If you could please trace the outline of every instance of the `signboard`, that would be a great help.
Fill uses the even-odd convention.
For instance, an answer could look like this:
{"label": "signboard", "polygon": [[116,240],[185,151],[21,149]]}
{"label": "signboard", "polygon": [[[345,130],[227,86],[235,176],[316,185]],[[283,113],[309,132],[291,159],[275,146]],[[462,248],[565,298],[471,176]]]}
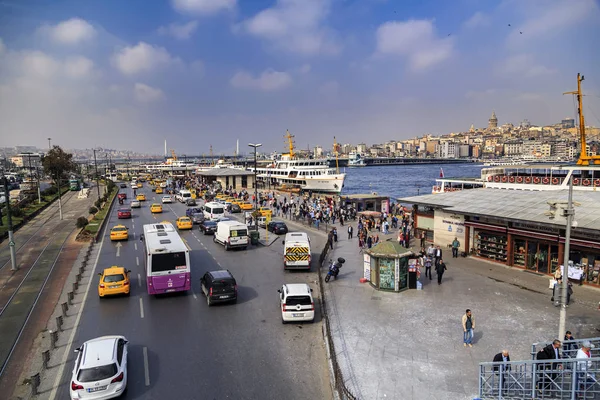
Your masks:
{"label": "signboard", "polygon": [[429,230],[434,230],[434,218],[429,217],[425,217],[421,215],[419,215],[417,219],[417,227],[418,229]]}
{"label": "signboard", "polygon": [[364,254],[364,278],[368,280],[366,281],[370,281],[370,268],[371,264],[370,255],[366,254]]}
{"label": "signboard", "polygon": [[464,216],[439,210],[436,209],[434,219],[434,242],[444,247],[452,243],[455,237],[457,238],[460,243],[460,249],[465,249],[465,242],[464,244],[466,229],[464,225]]}
{"label": "signboard", "polygon": [[389,213],[389,200],[387,199],[385,199],[381,201],[381,212],[384,213]]}
{"label": "signboard", "polygon": [[548,233],[554,234],[558,234],[559,232],[559,228],[551,227],[539,224],[532,223],[518,222],[513,222],[512,225],[513,228],[538,231]]}

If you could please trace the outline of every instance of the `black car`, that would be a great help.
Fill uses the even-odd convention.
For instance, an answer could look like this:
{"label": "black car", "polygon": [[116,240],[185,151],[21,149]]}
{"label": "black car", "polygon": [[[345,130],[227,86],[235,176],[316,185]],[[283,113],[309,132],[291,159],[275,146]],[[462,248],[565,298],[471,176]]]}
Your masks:
{"label": "black car", "polygon": [[284,234],[288,233],[288,229],[286,224],[284,222],[276,221],[271,221],[267,226],[268,231],[272,232],[276,234]]}
{"label": "black car", "polygon": [[120,183],[120,188],[127,188],[127,187],[126,183]]}
{"label": "black car", "polygon": [[241,213],[241,208],[238,204],[232,203],[230,207],[230,212],[233,213]]}
{"label": "black car", "polygon": [[196,206],[197,204],[196,200],[191,198],[187,199],[186,198],[185,204],[188,206]]}
{"label": "black car", "polygon": [[215,221],[205,220],[199,224],[199,229],[206,235],[215,233],[217,228],[217,222]]}
{"label": "black car", "polygon": [[203,222],[205,219],[204,214],[202,213],[195,213],[190,216],[191,219],[194,224],[199,224]]}
{"label": "black car", "polygon": [[187,217],[191,217],[194,214],[199,213],[203,213],[203,212],[202,208],[197,207],[195,208],[190,208],[186,210],[186,215]]}
{"label": "black car", "polygon": [[205,273],[201,280],[201,288],[203,293],[206,297],[208,306],[218,302],[237,302],[237,284],[235,279],[229,270],[218,270]]}

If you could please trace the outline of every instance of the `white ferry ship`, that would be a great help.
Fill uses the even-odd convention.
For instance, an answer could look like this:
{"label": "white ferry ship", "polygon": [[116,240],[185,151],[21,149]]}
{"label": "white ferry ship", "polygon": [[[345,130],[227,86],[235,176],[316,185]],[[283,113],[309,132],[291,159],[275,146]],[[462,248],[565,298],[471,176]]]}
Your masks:
{"label": "white ferry ship", "polygon": [[276,187],[293,188],[309,191],[331,193],[340,193],[344,185],[346,173],[339,173],[336,168],[330,168],[327,159],[299,159],[295,157],[294,146],[292,139],[294,137],[288,131],[285,137],[289,144],[289,153],[283,154],[280,159],[275,161],[264,168],[257,168],[257,178],[258,180]]}
{"label": "white ferry ship", "polygon": [[353,151],[349,153],[348,158],[348,166],[351,167],[364,167],[367,165],[366,164],[360,153]]}
{"label": "white ferry ship", "polygon": [[198,168],[197,164],[191,161],[184,161],[168,159],[163,163],[151,164],[143,165],[142,168],[145,168],[147,172],[162,171],[180,171],[184,170],[189,171],[193,171]]}

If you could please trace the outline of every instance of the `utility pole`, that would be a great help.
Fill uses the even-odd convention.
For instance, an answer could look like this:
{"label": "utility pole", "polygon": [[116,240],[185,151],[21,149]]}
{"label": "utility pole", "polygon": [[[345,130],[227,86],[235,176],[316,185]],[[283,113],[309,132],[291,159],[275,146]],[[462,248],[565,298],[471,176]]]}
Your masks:
{"label": "utility pole", "polygon": [[57,181],[58,195],[59,213],[59,217],[61,221],[63,219],[62,210],[61,193],[60,178],[60,174],[58,170],[57,173]]}
{"label": "utility pole", "polygon": [[98,173],[97,162],[96,153],[96,149],[93,149],[94,155],[95,170],[97,189],[98,197],[98,201],[100,198],[100,193],[99,182]]}
{"label": "utility pole", "polygon": [[[257,148],[263,145],[261,144],[251,144],[251,143],[247,145],[254,148],[254,180],[255,196],[254,203],[255,211],[259,211],[258,204],[258,199],[257,178]],[[258,231],[258,218],[254,217],[255,223],[255,230]]]}
{"label": "utility pole", "polygon": [[570,243],[571,229],[574,215],[573,202],[573,178],[572,175],[569,181],[569,188],[567,208],[563,214],[566,218],[566,226],[565,241],[563,265],[561,295],[561,308],[560,310],[558,340],[564,337],[566,329],[566,314],[568,291],[568,272],[570,253]]}
{"label": "utility pole", "polygon": [[7,211],[8,234],[11,262],[11,271],[17,271],[16,258],[16,254],[14,238],[13,232],[12,217],[11,213],[10,200],[8,186],[8,179],[4,175],[3,180],[5,195],[5,200]]}

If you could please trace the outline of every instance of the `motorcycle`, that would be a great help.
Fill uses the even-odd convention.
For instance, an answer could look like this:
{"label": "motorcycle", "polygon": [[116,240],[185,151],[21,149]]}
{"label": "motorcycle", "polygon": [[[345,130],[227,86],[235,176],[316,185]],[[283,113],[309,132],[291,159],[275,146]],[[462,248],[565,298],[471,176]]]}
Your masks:
{"label": "motorcycle", "polygon": [[330,260],[330,265],[327,274],[325,278],[325,282],[329,282],[329,281],[333,275],[334,280],[335,279],[336,279],[339,273],[340,269],[345,262],[345,258],[340,257],[335,261]]}

